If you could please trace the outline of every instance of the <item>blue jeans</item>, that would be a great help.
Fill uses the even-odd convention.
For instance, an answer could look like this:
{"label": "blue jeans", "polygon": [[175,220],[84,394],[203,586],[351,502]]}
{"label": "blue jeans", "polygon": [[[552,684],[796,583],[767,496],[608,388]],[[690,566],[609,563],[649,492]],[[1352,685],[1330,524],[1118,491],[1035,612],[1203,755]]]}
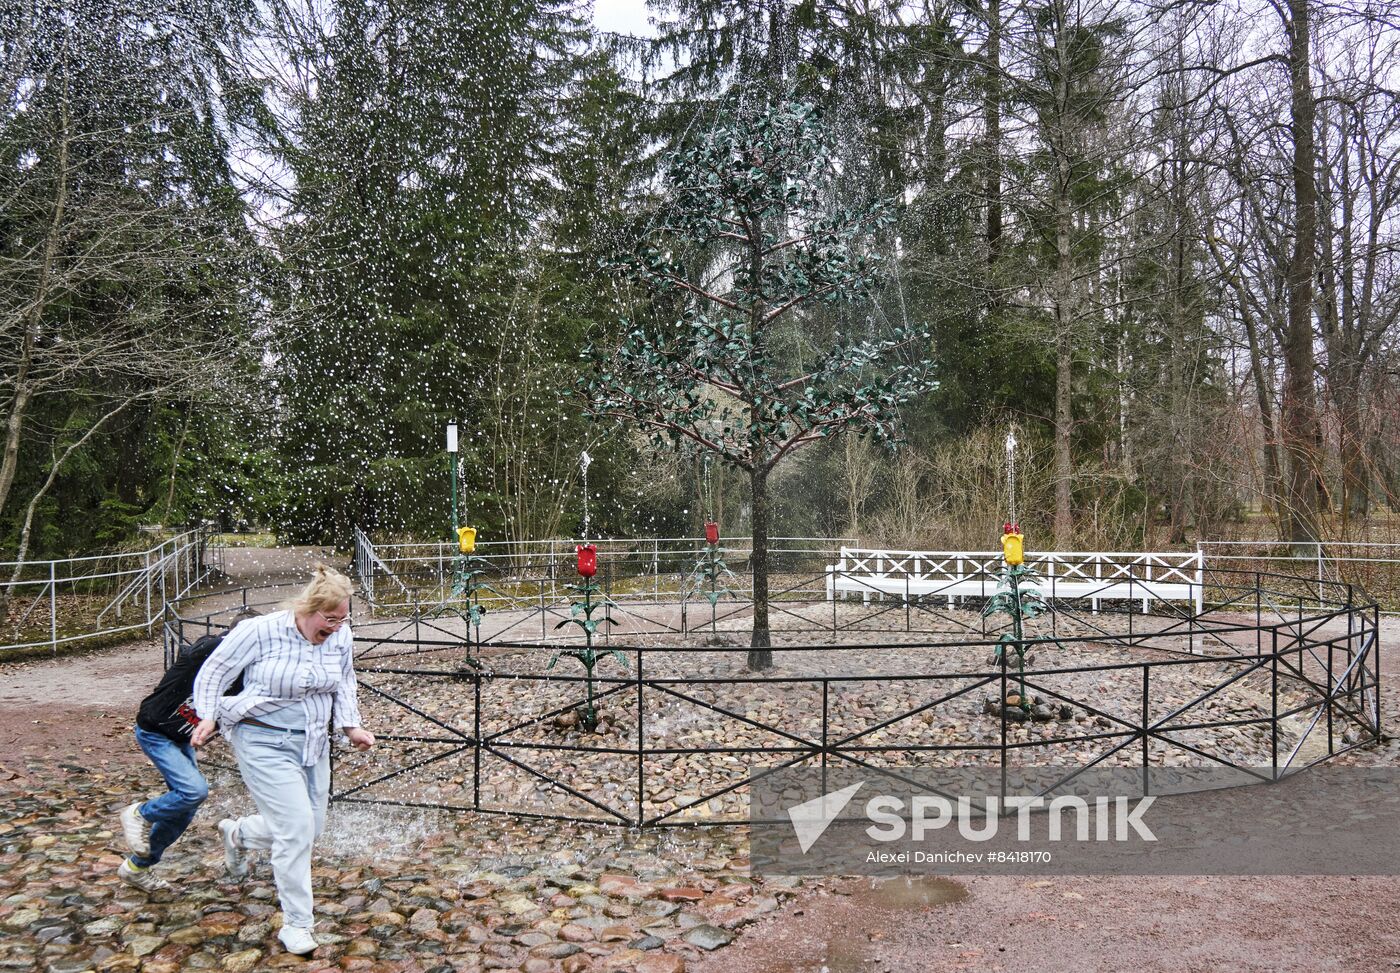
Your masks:
{"label": "blue jeans", "polygon": [[131,862],[138,867],[148,867],[160,861],[165,850],[185,832],[208,794],[208,785],[198,768],[194,749],[190,743],[177,743],[165,735],[135,727],[135,734],[138,744],[164,778],[169,788],[168,792],[141,805],[137,811],[151,824],[149,856],[131,855]]}
{"label": "blue jeans", "polygon": [[314,925],[311,865],[312,844],[324,829],[329,789],[329,748],[313,766],[303,766],[304,731],[271,730],[241,722],[232,733],[231,740],[244,781],[259,810],[259,814],[238,819],[237,843],[243,848],[268,850],[285,924],[308,929]]}

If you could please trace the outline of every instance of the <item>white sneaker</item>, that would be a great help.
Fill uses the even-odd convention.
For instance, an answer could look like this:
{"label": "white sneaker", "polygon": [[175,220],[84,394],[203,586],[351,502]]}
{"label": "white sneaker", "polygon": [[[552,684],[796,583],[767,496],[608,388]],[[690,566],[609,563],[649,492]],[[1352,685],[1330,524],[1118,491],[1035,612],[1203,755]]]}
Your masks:
{"label": "white sneaker", "polygon": [[239,824],[237,820],[224,818],[218,822],[218,828],[222,837],[225,864],[228,874],[235,879],[241,879],[247,875],[247,861],[242,848],[238,842]]}
{"label": "white sneaker", "polygon": [[289,953],[304,956],[309,955],[316,949],[318,945],[309,928],[291,926],[283,924],[279,932],[278,937],[282,944]]}
{"label": "white sneaker", "polygon": [[123,809],[120,815],[122,829],[125,841],[130,851],[137,855],[144,857],[150,855],[150,845],[149,840],[151,825],[139,812],[140,803],[134,803]]}
{"label": "white sneaker", "polygon": [[148,893],[163,893],[172,891],[172,886],[164,880],[159,877],[149,868],[140,868],[132,865],[129,859],[124,859],[118,868],[117,873],[119,879],[124,883]]}

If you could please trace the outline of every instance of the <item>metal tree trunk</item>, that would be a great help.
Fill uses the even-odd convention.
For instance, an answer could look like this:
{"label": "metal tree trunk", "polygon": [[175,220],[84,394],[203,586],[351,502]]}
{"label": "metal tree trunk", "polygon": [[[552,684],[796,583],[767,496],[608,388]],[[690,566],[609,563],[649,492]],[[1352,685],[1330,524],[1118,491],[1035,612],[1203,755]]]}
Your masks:
{"label": "metal tree trunk", "polygon": [[752,499],[752,550],[750,562],[753,590],[753,625],[751,647],[748,657],[748,667],[756,671],[768,668],[772,665],[768,610],[768,538],[770,514],[767,486],[768,469],[760,467],[751,471]]}

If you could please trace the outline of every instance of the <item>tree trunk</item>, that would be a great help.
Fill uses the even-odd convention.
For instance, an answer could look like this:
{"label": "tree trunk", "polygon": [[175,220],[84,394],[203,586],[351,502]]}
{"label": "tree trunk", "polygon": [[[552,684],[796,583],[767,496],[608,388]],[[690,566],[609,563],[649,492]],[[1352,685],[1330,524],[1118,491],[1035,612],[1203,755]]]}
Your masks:
{"label": "tree trunk", "polygon": [[1073,423],[1072,400],[1073,332],[1074,320],[1073,293],[1074,287],[1071,246],[1072,213],[1069,200],[1068,161],[1061,156],[1061,181],[1056,218],[1055,324],[1056,358],[1054,458],[1055,462],[1055,506],[1053,527],[1054,543],[1058,551],[1072,548],[1073,524],[1071,503],[1072,495],[1072,472],[1071,436]]}
{"label": "tree trunk", "polygon": [[32,392],[27,377],[32,351],[32,343],[27,330],[22,348],[20,369],[17,376],[16,389],[7,420],[3,459],[0,463],[0,510],[4,507],[14,480],[24,419]]}
{"label": "tree trunk", "polygon": [[[767,480],[770,471],[768,447],[760,429],[764,412],[771,404],[760,405],[758,388],[750,388],[746,399],[753,431],[749,444],[752,516],[750,568],[753,588],[753,624],[748,666],[751,670],[760,671],[772,665],[768,612],[768,541],[770,514]],[[747,241],[749,278],[756,290],[749,312],[749,322],[755,353],[759,353],[765,344],[764,319],[766,308],[760,284],[763,279],[764,259],[764,219],[759,215],[748,228]]]}
{"label": "tree trunk", "polygon": [[[1191,345],[1186,336],[1187,324],[1183,296],[1188,285],[1188,263],[1185,251],[1188,237],[1185,163],[1179,158],[1170,163],[1172,236],[1168,246],[1171,274],[1167,316],[1170,333],[1166,336],[1167,356],[1167,419],[1169,456],[1188,457],[1191,397],[1186,376],[1190,367],[1187,359],[1191,352]],[[1188,528],[1195,526],[1194,492],[1190,480],[1192,468],[1185,462],[1169,463],[1163,472],[1167,481],[1170,507],[1169,545],[1181,545],[1186,542]]]}
{"label": "tree trunk", "polygon": [[1269,382],[1264,373],[1263,354],[1258,337],[1258,331],[1253,315],[1246,306],[1242,305],[1241,318],[1245,328],[1251,363],[1251,371],[1262,428],[1266,501],[1275,514],[1281,514],[1283,506],[1280,500],[1281,478],[1281,464],[1278,452],[1278,439]]}
{"label": "tree trunk", "polygon": [[4,508],[14,481],[23,426],[30,400],[35,390],[35,384],[29,379],[43,315],[48,304],[60,238],[63,232],[68,192],[69,146],[67,91],[67,77],[65,72],[60,117],[62,127],[57,156],[57,177],[53,214],[47,233],[39,276],[30,308],[25,318],[20,359],[14,382],[15,390],[7,419],[3,457],[0,461],[0,511]]}
{"label": "tree trunk", "polygon": [[772,666],[772,658],[768,611],[768,538],[770,513],[767,486],[768,468],[758,465],[751,472],[752,512],[752,552],[750,561],[753,589],[753,623],[751,647],[748,657],[748,668],[758,672]]}
{"label": "tree trunk", "polygon": [[[1337,117],[1338,145],[1330,154],[1325,139],[1318,149],[1319,174],[1320,274],[1319,315],[1324,335],[1326,385],[1337,414],[1341,469],[1341,509],[1344,537],[1346,522],[1353,517],[1365,518],[1369,509],[1370,475],[1366,464],[1361,399],[1364,374],[1361,332],[1354,284],[1356,259],[1353,243],[1356,195],[1351,176],[1349,113],[1343,112]],[[1339,209],[1341,218],[1338,225],[1334,215]]]}
{"label": "tree trunk", "polygon": [[1055,409],[1055,437],[1054,452],[1056,485],[1053,531],[1055,548],[1062,551],[1072,548],[1073,522],[1071,502],[1073,470],[1071,448],[1072,414],[1071,393],[1071,377],[1073,346],[1068,334],[1061,334],[1057,339],[1057,363]]}
{"label": "tree trunk", "polygon": [[1000,49],[1001,31],[1000,0],[988,0],[986,14],[988,35],[985,58],[986,86],[984,97],[984,119],[987,154],[984,192],[987,200],[986,231],[987,259],[989,270],[994,268],[1000,256],[1002,231],[1002,191],[1000,150],[1001,80]]}
{"label": "tree trunk", "polygon": [[[172,454],[169,481],[161,520],[162,524],[168,526],[178,477],[178,465],[187,437],[190,425],[193,407],[186,407],[182,423],[180,435]],[[554,536],[550,534],[541,536]]]}
{"label": "tree trunk", "polygon": [[1314,134],[1315,109],[1310,79],[1310,23],[1309,0],[1289,0],[1290,69],[1292,78],[1291,133],[1294,148],[1292,178],[1296,207],[1293,248],[1288,269],[1288,313],[1283,350],[1284,370],[1281,433],[1289,462],[1287,486],[1287,539],[1295,544],[1295,553],[1309,553],[1309,546],[1319,541],[1319,427],[1316,401],[1313,314],[1313,280],[1316,268],[1316,224],[1317,218]]}
{"label": "tree trunk", "polygon": [[1055,53],[1058,69],[1054,92],[1055,112],[1048,138],[1056,162],[1054,207],[1055,263],[1053,281],[1056,366],[1054,452],[1055,492],[1053,538],[1056,549],[1063,551],[1073,547],[1072,480],[1073,474],[1071,440],[1073,425],[1072,392],[1072,373],[1074,350],[1074,330],[1077,324],[1076,289],[1073,246],[1074,214],[1071,128],[1077,123],[1070,112],[1069,65],[1063,60],[1069,56],[1070,42],[1062,10],[1056,8]]}
{"label": "tree trunk", "polygon": [[1364,411],[1360,402],[1359,384],[1362,378],[1357,373],[1353,380],[1358,384],[1338,394],[1338,417],[1340,429],[1343,490],[1343,514],[1348,518],[1365,519],[1369,513],[1371,472],[1368,461],[1364,439]]}
{"label": "tree trunk", "polygon": [[[1264,358],[1257,324],[1240,273],[1229,266],[1212,232],[1207,232],[1205,241],[1220,271],[1236,294],[1241,322],[1245,332],[1248,349],[1251,377],[1262,427],[1264,471],[1264,508],[1281,515],[1283,505],[1280,497],[1281,479],[1277,426],[1275,421],[1271,389],[1272,385],[1264,371]],[[1241,227],[1245,224],[1241,203]]]}
{"label": "tree trunk", "polygon": [[1400,464],[1395,461],[1392,451],[1386,448],[1383,430],[1377,430],[1371,433],[1371,447],[1369,451],[1375,462],[1379,489],[1392,513],[1400,513]]}

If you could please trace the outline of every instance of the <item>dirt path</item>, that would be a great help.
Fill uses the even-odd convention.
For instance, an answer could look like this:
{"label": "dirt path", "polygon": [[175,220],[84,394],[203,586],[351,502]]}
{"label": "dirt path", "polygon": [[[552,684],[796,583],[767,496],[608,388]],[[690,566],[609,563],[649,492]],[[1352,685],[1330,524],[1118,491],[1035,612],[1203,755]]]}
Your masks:
{"label": "dirt path", "polygon": [[[59,657],[0,662],[0,779],[16,779],[29,757],[65,758],[76,753],[101,764],[143,759],[129,738],[137,704],[158,680],[164,665],[159,637]],[[308,577],[314,563],[323,560],[343,570],[347,565],[328,548],[295,547],[274,549],[230,548],[226,553],[227,586],[222,591],[192,602],[189,611],[200,614],[241,604],[242,595],[227,589],[286,582],[287,589],[261,598],[284,598]]]}
{"label": "dirt path", "polygon": [[1147,971],[1151,973],[1370,971],[1400,968],[1400,935],[1393,917],[1400,885],[1394,878],[1121,877],[1029,878],[980,877],[949,884],[967,893],[960,901],[925,906],[851,880],[824,889],[804,891],[793,905],[749,928],[734,945],[688,966],[690,973],[845,973],[852,971],[931,973],[942,971]]}

